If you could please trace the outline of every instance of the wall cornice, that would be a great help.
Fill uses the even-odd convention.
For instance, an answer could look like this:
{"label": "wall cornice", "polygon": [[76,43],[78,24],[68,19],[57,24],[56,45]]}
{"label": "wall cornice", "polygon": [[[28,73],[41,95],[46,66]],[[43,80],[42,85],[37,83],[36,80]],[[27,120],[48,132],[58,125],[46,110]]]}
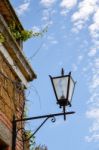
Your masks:
{"label": "wall cornice", "polygon": [[35,77],[36,79],[36,76],[31,66],[27,60],[25,56],[23,51],[21,49],[16,41],[12,35],[9,29],[8,28],[8,27],[3,17],[2,16],[1,14],[0,17],[0,32],[4,35],[5,39],[5,42],[3,44],[4,46],[7,50],[9,54],[12,58],[14,62],[18,67],[26,79],[28,81],[32,81]]}

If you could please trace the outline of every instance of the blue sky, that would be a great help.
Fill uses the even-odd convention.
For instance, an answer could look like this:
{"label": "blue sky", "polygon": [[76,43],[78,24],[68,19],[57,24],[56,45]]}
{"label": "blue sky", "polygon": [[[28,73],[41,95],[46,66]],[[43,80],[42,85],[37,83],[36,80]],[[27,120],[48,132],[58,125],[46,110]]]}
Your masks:
{"label": "blue sky", "polygon": [[[67,119],[64,123],[63,117],[59,117],[54,124],[49,120],[41,129],[36,135],[36,143],[41,145],[45,144],[48,148],[48,150],[78,150],[76,149],[85,150],[99,150],[99,41],[99,0],[10,0],[17,13],[25,29],[30,29],[38,31],[43,29],[44,27],[48,26],[48,31],[41,37],[36,38],[32,38],[24,43],[24,52],[26,55],[36,73],[38,78],[30,84],[27,93],[27,99],[29,99],[28,106],[28,115],[33,116],[53,113],[63,111],[56,106],[56,102],[51,83],[50,82],[49,75],[55,76],[59,75],[62,67],[64,68],[66,74],[71,71],[73,77],[77,82],[71,108],[68,108],[68,111],[76,111],[76,114],[67,117]],[[38,125],[41,121],[37,122],[33,121],[28,124],[31,130],[35,130]]]}

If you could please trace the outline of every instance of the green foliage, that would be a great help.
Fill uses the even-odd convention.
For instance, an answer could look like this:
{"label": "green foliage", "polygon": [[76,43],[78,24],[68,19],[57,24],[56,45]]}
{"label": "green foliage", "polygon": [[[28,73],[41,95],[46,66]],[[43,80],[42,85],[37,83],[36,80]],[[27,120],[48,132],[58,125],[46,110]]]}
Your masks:
{"label": "green foliage", "polygon": [[16,40],[20,40],[25,41],[32,37],[42,36],[46,31],[47,33],[47,27],[42,30],[41,32],[37,32],[30,30],[31,31],[25,30],[20,30],[20,27],[15,24],[15,22],[13,22],[9,24],[9,28],[12,34]]}
{"label": "green foliage", "polygon": [[11,22],[9,25],[9,29],[14,37],[16,39],[20,39],[21,37],[20,30],[19,32],[18,26],[16,26],[15,22]]}
{"label": "green foliage", "polygon": [[[25,131],[25,135],[26,139],[29,139],[29,149],[32,150],[34,149],[35,145],[35,137],[31,134],[34,134],[30,131]],[[31,138],[30,139],[30,137],[31,137]]]}
{"label": "green foliage", "polygon": [[[33,134],[31,130],[25,130],[25,138],[29,140],[29,150],[34,150],[35,144],[35,136],[33,136]],[[24,111],[24,116],[23,114],[24,118],[28,117],[28,109],[26,105],[25,104]]]}
{"label": "green foliage", "polygon": [[48,28],[49,27],[45,27],[44,29],[39,32],[32,31],[32,36],[35,37],[39,36],[43,36],[43,34],[47,32]]}
{"label": "green foliage", "polygon": [[27,115],[28,113],[28,109],[26,105],[25,104],[24,111],[23,117],[25,118],[29,116]]}
{"label": "green foliage", "polygon": [[3,43],[5,40],[4,35],[3,37],[2,33],[0,33],[0,43]]}
{"label": "green foliage", "polygon": [[24,30],[22,32],[21,30],[21,35],[20,39],[23,41],[25,41],[32,37],[33,35],[32,31]]}

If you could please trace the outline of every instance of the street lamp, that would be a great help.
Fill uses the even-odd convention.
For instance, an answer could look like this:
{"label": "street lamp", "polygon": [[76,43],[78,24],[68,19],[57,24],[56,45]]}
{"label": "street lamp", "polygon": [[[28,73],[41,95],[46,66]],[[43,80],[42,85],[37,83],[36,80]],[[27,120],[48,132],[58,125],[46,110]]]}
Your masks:
{"label": "street lamp", "polygon": [[71,102],[73,95],[76,81],[75,83],[71,75],[71,71],[68,75],[64,75],[64,71],[62,68],[61,75],[62,76],[51,77],[50,75],[50,77],[54,91],[55,97],[56,95],[57,104],[59,104],[60,108],[63,107],[64,116],[64,120],[66,120],[66,116],[65,113],[66,109],[65,109],[67,105],[68,107],[68,104],[71,108]]}
{"label": "street lamp", "polygon": [[62,107],[63,108],[63,112],[59,113],[50,114],[38,116],[33,117],[25,118],[16,119],[14,114],[12,123],[13,127],[12,144],[12,150],[16,150],[16,140],[18,132],[20,132],[20,130],[22,130],[22,134],[24,134],[21,136],[24,136],[25,130],[26,129],[22,128],[17,129],[17,123],[24,122],[31,120],[44,119],[42,123],[38,127],[31,136],[25,139],[23,139],[23,142],[30,140],[38,131],[45,123],[48,119],[52,118],[52,122],[56,121],[55,120],[55,117],[64,115],[64,120],[66,120],[66,115],[74,114],[75,113],[74,111],[68,112],[66,112],[66,106],[71,106],[71,102],[74,91],[76,81],[75,83],[73,79],[71,76],[71,71],[68,75],[64,75],[64,71],[62,68],[61,75],[62,76],[52,77],[50,75],[50,77],[54,91],[56,97],[57,103],[60,107],[60,108]]}

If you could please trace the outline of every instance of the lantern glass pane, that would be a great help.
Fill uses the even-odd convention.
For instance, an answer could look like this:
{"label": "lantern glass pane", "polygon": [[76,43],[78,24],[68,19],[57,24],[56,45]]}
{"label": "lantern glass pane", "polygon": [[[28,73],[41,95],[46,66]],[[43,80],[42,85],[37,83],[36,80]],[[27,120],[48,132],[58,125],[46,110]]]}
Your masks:
{"label": "lantern glass pane", "polygon": [[70,103],[71,102],[74,90],[74,88],[75,84],[72,78],[70,78],[69,93],[68,99]]}
{"label": "lantern glass pane", "polygon": [[54,86],[57,96],[58,100],[62,99],[66,99],[67,93],[68,77],[67,76],[66,77],[56,78],[53,79],[53,82]]}

